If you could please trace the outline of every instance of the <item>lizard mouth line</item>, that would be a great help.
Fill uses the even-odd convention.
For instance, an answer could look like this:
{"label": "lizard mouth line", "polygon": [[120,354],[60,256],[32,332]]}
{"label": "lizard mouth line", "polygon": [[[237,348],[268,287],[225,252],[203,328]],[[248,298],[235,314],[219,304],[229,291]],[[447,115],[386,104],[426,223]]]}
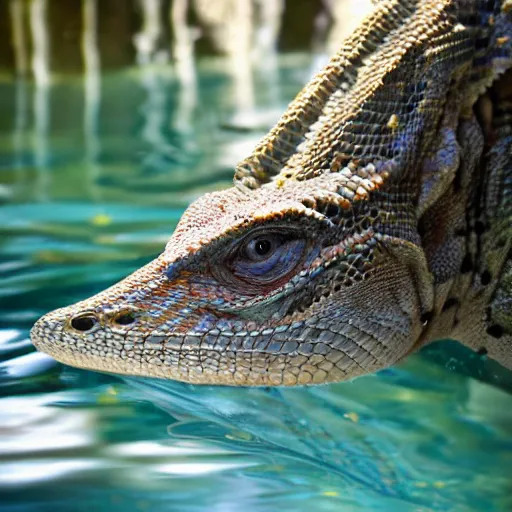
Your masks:
{"label": "lizard mouth line", "polygon": [[[83,369],[136,377],[146,377],[170,379],[196,384],[236,386],[261,386],[276,385],[319,384],[332,381],[324,370],[318,374],[320,378],[314,381],[311,374],[307,374],[307,378],[301,377],[301,370],[296,361],[302,362],[303,356],[289,356],[292,369],[282,367],[278,368],[264,368],[257,359],[247,366],[248,371],[241,371],[243,368],[232,365],[216,370],[209,368],[204,368],[195,361],[190,361],[185,357],[181,357],[172,365],[157,365],[154,360],[138,360],[114,358],[107,358],[89,353],[85,354],[67,350],[52,351],[47,349],[46,353],[60,363]],[[342,376],[354,375],[354,370],[347,372],[339,370],[337,374],[337,381]],[[370,370],[362,366],[357,366],[357,375],[366,373]]]}
{"label": "lizard mouth line", "polygon": [[[329,354],[316,353],[314,347],[307,339],[289,338],[282,342],[277,342],[274,348],[267,347],[273,343],[271,339],[264,342],[266,346],[256,347],[232,346],[228,345],[221,347],[212,342],[192,347],[186,345],[168,346],[169,340],[182,340],[183,337],[168,336],[153,346],[143,340],[138,343],[120,342],[108,344],[103,340],[96,344],[88,344],[88,340],[82,340],[70,345],[63,340],[60,344],[51,341],[48,335],[51,329],[39,323],[33,328],[32,337],[36,346],[61,363],[85,369],[117,374],[175,379],[189,382],[234,385],[253,385],[282,384],[286,381],[284,375],[290,368],[298,373],[303,365],[308,365],[308,359],[315,357],[317,363],[327,368],[343,360],[345,365],[357,368],[356,374],[369,373],[379,359],[378,355],[347,338],[345,341],[351,344],[344,350],[339,350],[332,346],[324,344]],[[208,370],[205,363],[215,358],[219,366],[218,370]],[[247,375],[238,375],[243,367],[251,369],[251,378]],[[57,323],[53,326],[53,331],[58,331],[61,325]],[[288,382],[293,385],[295,377],[288,377]],[[327,376],[327,372],[323,371],[319,374]],[[354,355],[358,350],[360,358]],[[307,378],[304,384],[311,383]]]}

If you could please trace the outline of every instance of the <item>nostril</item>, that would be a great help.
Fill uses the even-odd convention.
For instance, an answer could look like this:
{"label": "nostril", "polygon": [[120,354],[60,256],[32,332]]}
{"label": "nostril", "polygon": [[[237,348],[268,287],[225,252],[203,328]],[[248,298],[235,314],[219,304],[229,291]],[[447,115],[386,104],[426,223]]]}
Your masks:
{"label": "nostril", "polygon": [[81,332],[85,332],[90,330],[98,323],[97,318],[91,314],[86,314],[88,315],[83,315],[73,318],[70,323],[72,328],[76,330]]}
{"label": "nostril", "polygon": [[135,320],[135,316],[133,313],[129,312],[125,312],[115,317],[114,322],[119,325],[128,325],[134,322]]}

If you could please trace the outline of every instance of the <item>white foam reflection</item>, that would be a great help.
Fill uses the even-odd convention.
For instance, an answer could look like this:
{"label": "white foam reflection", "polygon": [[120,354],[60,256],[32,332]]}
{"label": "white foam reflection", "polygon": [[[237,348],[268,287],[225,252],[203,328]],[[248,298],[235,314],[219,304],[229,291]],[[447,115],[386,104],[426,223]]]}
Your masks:
{"label": "white foam reflection", "polygon": [[3,464],[0,473],[0,487],[20,486],[50,481],[63,477],[68,477],[75,473],[99,469],[103,464],[98,460],[76,458],[71,460],[40,459],[36,461],[29,461]]}
{"label": "white foam reflection", "polygon": [[139,8],[142,15],[142,26],[141,31],[134,36],[134,44],[137,50],[137,64],[144,65],[154,62],[167,60],[167,53],[159,48],[159,42],[162,37],[163,32],[162,21],[162,0],[139,0]]}
{"label": "white foam reflection", "polygon": [[[3,343],[8,343],[15,340],[20,336],[22,331],[21,331],[17,329],[3,329],[5,330],[0,330],[0,345],[5,344]],[[1,267],[0,270],[1,272]]]}
{"label": "white foam reflection", "polygon": [[88,184],[91,195],[96,201],[101,199],[101,189],[95,185],[99,174],[99,159],[101,148],[99,134],[99,121],[101,102],[101,88],[100,55],[98,46],[97,27],[98,9],[97,0],[83,0],[82,9],[83,30],[82,35],[82,53],[84,64],[84,114],[83,125],[85,144],[85,156],[88,178]]}
{"label": "white foam reflection", "polygon": [[34,128],[33,143],[35,162],[38,173],[38,184],[37,191],[39,200],[47,200],[50,181],[48,166],[49,155],[48,140],[48,134],[50,123],[50,92],[49,43],[49,27],[47,23],[47,0],[33,0],[30,4],[30,22],[33,52],[32,61],[32,69],[35,81],[35,89],[33,101],[34,121]]}
{"label": "white foam reflection", "polygon": [[15,455],[21,457],[25,454],[35,454],[46,457],[50,454],[55,455],[66,450],[89,446],[95,442],[95,436],[93,427],[96,415],[93,409],[69,410],[52,406],[53,397],[46,395],[23,397],[8,397],[0,400],[0,454],[11,456]]}

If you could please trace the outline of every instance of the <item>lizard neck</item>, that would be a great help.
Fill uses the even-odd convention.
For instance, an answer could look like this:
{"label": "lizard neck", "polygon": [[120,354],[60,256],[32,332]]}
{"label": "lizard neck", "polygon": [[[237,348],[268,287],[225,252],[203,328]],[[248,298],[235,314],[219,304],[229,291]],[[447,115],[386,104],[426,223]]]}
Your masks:
{"label": "lizard neck", "polygon": [[434,277],[435,299],[433,318],[422,339],[422,343],[449,337],[459,340],[473,349],[489,355],[509,368],[512,363],[509,347],[512,343],[512,302],[511,298],[512,278],[511,246],[512,206],[512,130],[509,123],[512,118],[512,98],[501,91],[512,90],[504,85],[512,83],[512,73],[506,73],[475,106],[475,114],[468,119],[459,120],[456,136],[460,150],[460,161],[456,174],[444,193],[423,215],[420,221],[422,242],[430,270]]}

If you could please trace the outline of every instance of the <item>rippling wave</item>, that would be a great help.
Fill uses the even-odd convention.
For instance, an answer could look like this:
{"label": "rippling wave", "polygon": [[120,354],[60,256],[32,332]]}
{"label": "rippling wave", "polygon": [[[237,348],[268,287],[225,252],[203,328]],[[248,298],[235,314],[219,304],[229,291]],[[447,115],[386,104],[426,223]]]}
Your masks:
{"label": "rippling wave", "polygon": [[[274,82],[256,72],[253,105],[237,104],[234,79],[219,62],[207,60],[198,68],[196,99],[184,101],[186,88],[168,69],[131,70],[102,77],[96,96],[91,96],[82,80],[66,78],[39,92],[29,83],[0,83],[0,117],[0,510],[5,511],[258,511],[381,511],[501,511],[510,510],[512,397],[503,390],[510,389],[510,378],[490,363],[450,348],[432,348],[428,354],[411,358],[406,365],[347,383],[298,389],[255,389],[196,387],[175,382],[146,379],[124,379],[68,368],[33,350],[27,331],[40,314],[98,292],[143,264],[160,252],[186,205],[201,193],[229,185],[234,164],[249,151],[309,75],[310,61],[294,55],[279,61]],[[426,356],[446,364],[431,363]]]}

